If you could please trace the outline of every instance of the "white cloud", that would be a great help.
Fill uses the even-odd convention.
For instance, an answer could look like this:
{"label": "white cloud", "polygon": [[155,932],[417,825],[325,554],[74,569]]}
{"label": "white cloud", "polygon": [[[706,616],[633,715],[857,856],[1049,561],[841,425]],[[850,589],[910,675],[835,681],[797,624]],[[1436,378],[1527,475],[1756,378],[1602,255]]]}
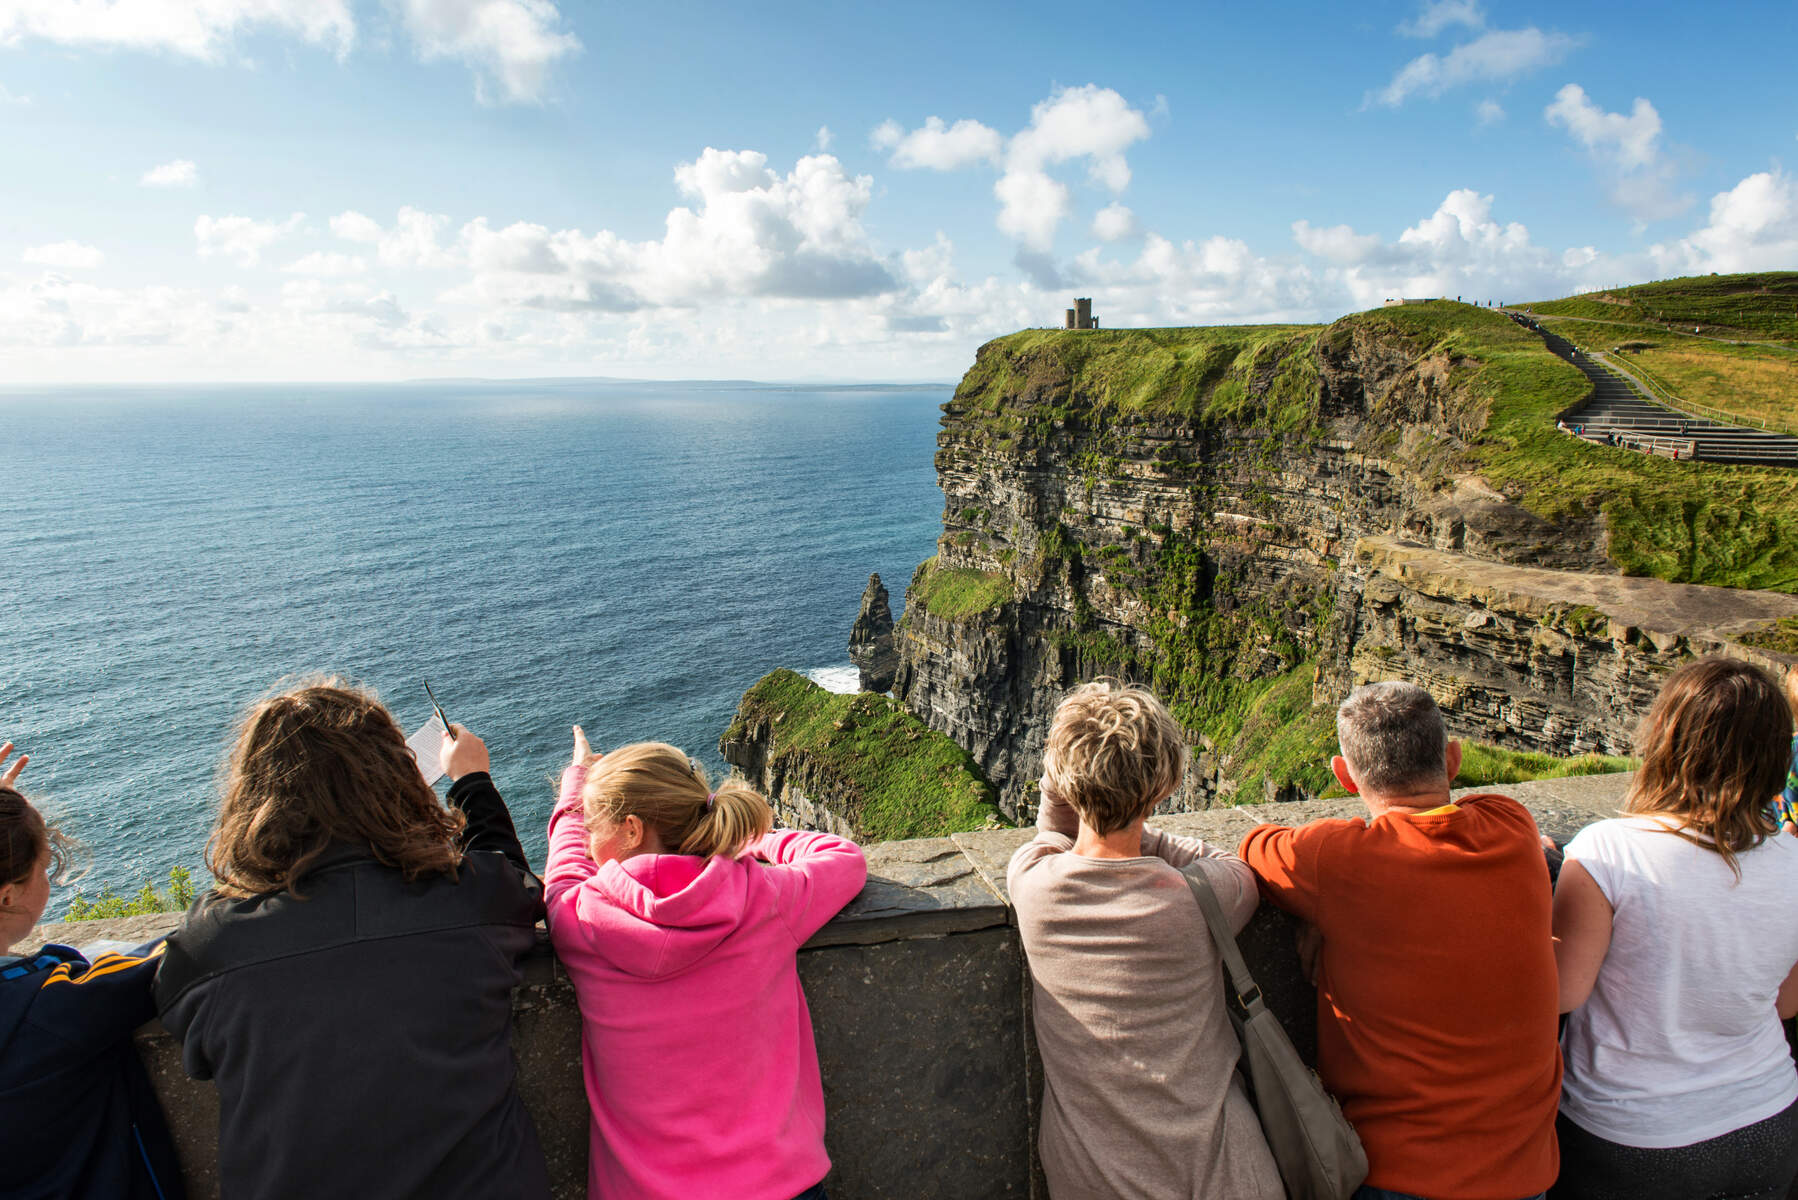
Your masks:
{"label": "white cloud", "polygon": [[951,127],[938,117],[930,116],[920,128],[907,133],[895,120],[884,121],[871,135],[872,144],[877,148],[891,151],[889,165],[904,169],[918,168],[945,171],[954,170],[983,162],[997,163],[1003,148],[1003,138],[996,130],[970,119],[957,120]]}
{"label": "white cloud", "polygon": [[398,212],[393,227],[385,228],[375,219],[354,210],[346,211],[331,218],[329,224],[332,233],[341,239],[374,247],[379,263],[390,267],[440,269],[456,266],[462,261],[455,252],[441,243],[441,237],[451,224],[451,217],[404,205]]}
{"label": "white cloud", "polygon": [[1493,99],[1488,98],[1481,101],[1475,106],[1475,113],[1478,124],[1482,127],[1488,127],[1503,122],[1507,115],[1503,107]]}
{"label": "white cloud", "polygon": [[195,233],[198,253],[203,257],[218,255],[232,257],[240,267],[255,266],[260,260],[261,252],[273,243],[298,230],[304,224],[304,214],[296,213],[284,222],[262,222],[246,217],[233,215],[216,218],[203,214],[195,222]]}
{"label": "white cloud", "polygon": [[1730,190],[1712,197],[1708,225],[1675,242],[1655,245],[1649,250],[1658,268],[1665,274],[1759,271],[1790,268],[1798,259],[1798,180],[1778,169],[1749,175]]}
{"label": "white cloud", "polygon": [[1012,138],[1006,152],[1007,171],[1028,171],[1079,158],[1087,158],[1090,178],[1114,192],[1121,192],[1130,182],[1130,171],[1124,155],[1130,145],[1151,135],[1146,118],[1112,89],[1091,85],[1063,88],[1033,107],[1030,125]]}
{"label": "white cloud", "polygon": [[1294,239],[1306,252],[1336,264],[1353,265],[1368,261],[1379,253],[1383,244],[1377,235],[1361,235],[1345,224],[1324,228],[1313,227],[1308,221],[1301,219],[1292,224]]}
{"label": "white cloud", "polygon": [[1556,95],[1555,99],[1543,112],[1548,124],[1565,129],[1587,152],[1598,167],[1612,201],[1644,222],[1675,215],[1689,208],[1694,198],[1678,191],[1676,166],[1664,158],[1661,143],[1662,121],[1655,107],[1646,98],[1636,98],[1630,115],[1608,112],[1592,101],[1578,84],[1568,83]]}
{"label": "white cloud", "polygon": [[1418,16],[1399,25],[1396,30],[1403,36],[1425,39],[1436,37],[1446,29],[1456,26],[1462,26],[1474,30],[1484,29],[1486,22],[1482,6],[1475,0],[1433,0],[1424,6]]}
{"label": "white cloud", "polygon": [[4,85],[0,85],[0,104],[27,106],[32,105],[31,96],[11,92]]}
{"label": "white cloud", "polygon": [[383,233],[378,222],[364,214],[351,210],[330,218],[329,226],[333,234],[346,240],[368,244],[378,244]]}
{"label": "white cloud", "polygon": [[104,255],[98,248],[71,240],[26,248],[20,256],[23,262],[61,269],[91,269],[99,267],[104,260]]}
{"label": "white cloud", "polygon": [[139,180],[140,186],[158,188],[191,188],[198,184],[198,176],[196,164],[190,160],[178,159],[158,165],[145,172]]}
{"label": "white cloud", "polygon": [[466,64],[476,75],[477,97],[485,103],[497,101],[534,103],[542,98],[550,70],[558,60],[578,52],[582,44],[573,34],[560,31],[561,15],[552,0],[400,0],[400,14],[422,60],[453,59]]}
{"label": "white cloud", "polygon": [[997,226],[1035,252],[1048,251],[1058,227],[1072,209],[1068,188],[1049,174],[1047,167],[1081,158],[1087,159],[1089,179],[1117,194],[1126,188],[1131,177],[1125,153],[1129,146],[1150,136],[1147,119],[1113,90],[1090,85],[1060,89],[1033,107],[1030,125],[1012,137],[1006,148],[1004,173],[993,189],[1001,205]]}
{"label": "white cloud", "polygon": [[1589,151],[1611,159],[1621,168],[1627,170],[1652,165],[1659,157],[1658,141],[1662,130],[1661,120],[1653,105],[1646,98],[1637,97],[1630,116],[1607,112],[1591,101],[1579,85],[1570,82],[1560,90],[1544,114],[1549,123],[1564,128]]}
{"label": "white cloud", "polygon": [[316,277],[338,277],[365,273],[368,265],[364,257],[333,252],[313,251],[281,268],[285,273]]}
{"label": "white cloud", "polygon": [[[1000,206],[996,224],[1001,231],[1023,243],[1022,263],[1039,278],[1050,278],[1055,272],[1046,255],[1061,224],[1073,213],[1072,193],[1050,168],[1084,158],[1089,180],[1117,195],[1129,185],[1131,174],[1125,153],[1132,144],[1151,136],[1147,118],[1112,89],[1091,85],[1060,88],[1033,107],[1029,124],[1007,140],[997,130],[969,118],[949,124],[934,115],[913,131],[888,118],[871,132],[870,145],[888,153],[891,166],[949,171],[981,164],[999,164],[1003,170],[993,189]],[[1117,214],[1095,218],[1095,229],[1120,229]],[[1157,96],[1155,112],[1166,114],[1166,98]]]}
{"label": "white cloud", "polygon": [[1413,59],[1398,71],[1386,87],[1365,96],[1363,108],[1376,103],[1395,108],[1414,96],[1437,97],[1449,90],[1477,82],[1503,82],[1556,63],[1584,42],[1583,38],[1529,27],[1516,30],[1490,30],[1442,55],[1426,53]]}
{"label": "white cloud", "polygon": [[786,176],[769,168],[761,152],[706,149],[698,158],[675,169],[676,187],[695,203],[670,210],[662,239],[632,243],[607,230],[589,234],[519,222],[495,231],[483,218],[465,224],[455,242],[457,259],[471,270],[469,281],[449,294],[461,301],[556,312],[625,312],[652,308],[709,307],[749,297],[843,301],[889,294],[902,286],[870,242],[859,221],[872,196],[872,177],[848,175],[833,155],[804,156]]}
{"label": "white cloud", "polygon": [[829,149],[834,139],[834,135],[827,125],[821,125],[814,138],[813,148],[820,151],[824,151]]}
{"label": "white cloud", "polygon": [[996,224],[1000,230],[1039,251],[1046,250],[1052,245],[1056,230],[1071,212],[1071,197],[1068,187],[1040,170],[1011,170],[995,183],[994,192],[1001,205]]}
{"label": "white cloud", "polygon": [[1138,231],[1136,217],[1132,210],[1118,202],[1114,202],[1096,213],[1092,225],[1093,236],[1105,242],[1118,241],[1135,235]]}
{"label": "white cloud", "polygon": [[31,38],[71,47],[168,52],[210,62],[221,62],[238,36],[257,30],[284,33],[345,55],[355,41],[356,23],[345,0],[65,0],[8,0],[0,6],[0,46],[10,46]]}

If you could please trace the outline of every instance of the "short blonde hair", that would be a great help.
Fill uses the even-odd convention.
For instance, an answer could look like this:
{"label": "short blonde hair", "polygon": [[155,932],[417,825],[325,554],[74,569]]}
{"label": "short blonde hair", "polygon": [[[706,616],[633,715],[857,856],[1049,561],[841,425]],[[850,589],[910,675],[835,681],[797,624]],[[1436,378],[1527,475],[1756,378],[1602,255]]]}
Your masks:
{"label": "short blonde hair", "polygon": [[1102,678],[1071,691],[1057,708],[1045,747],[1041,787],[1074,807],[1083,822],[1102,835],[1123,829],[1145,816],[1180,786],[1190,756],[1182,727],[1153,692]]}
{"label": "short blonde hair", "polygon": [[688,855],[737,857],[750,842],[773,829],[773,814],[767,800],[741,779],[729,779],[713,790],[702,769],[681,750],[666,743],[634,743],[605,754],[589,768],[582,792],[587,827],[591,835],[600,821],[617,822],[633,814],[655,830],[667,851]]}

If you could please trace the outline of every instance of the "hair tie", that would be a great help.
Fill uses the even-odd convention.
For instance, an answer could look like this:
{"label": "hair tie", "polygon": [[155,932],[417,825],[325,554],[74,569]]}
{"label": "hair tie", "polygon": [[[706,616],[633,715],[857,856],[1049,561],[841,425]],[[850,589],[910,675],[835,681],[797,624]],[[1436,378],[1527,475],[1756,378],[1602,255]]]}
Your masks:
{"label": "hair tie", "polygon": [[708,813],[713,811],[715,801],[717,793],[713,792],[708,794],[705,808]]}

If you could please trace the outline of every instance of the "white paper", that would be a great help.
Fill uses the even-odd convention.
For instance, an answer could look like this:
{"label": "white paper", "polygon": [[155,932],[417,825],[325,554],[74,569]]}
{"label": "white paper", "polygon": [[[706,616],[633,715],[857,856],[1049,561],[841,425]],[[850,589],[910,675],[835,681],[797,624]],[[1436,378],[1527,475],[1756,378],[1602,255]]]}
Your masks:
{"label": "white paper", "polygon": [[440,756],[442,739],[446,732],[445,726],[434,713],[427,723],[408,737],[407,744],[413,753],[426,785],[433,785],[444,773]]}

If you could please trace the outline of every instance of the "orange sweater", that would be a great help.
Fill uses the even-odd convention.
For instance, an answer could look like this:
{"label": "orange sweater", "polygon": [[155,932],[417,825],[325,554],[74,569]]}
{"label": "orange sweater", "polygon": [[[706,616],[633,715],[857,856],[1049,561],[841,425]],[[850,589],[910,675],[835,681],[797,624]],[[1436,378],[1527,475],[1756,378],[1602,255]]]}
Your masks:
{"label": "orange sweater", "polygon": [[1546,1190],[1558,1173],[1555,1119],[1561,1079],[1549,880],[1534,821],[1524,807],[1501,795],[1482,795],[1424,814],[1387,813],[1374,820],[1321,820],[1298,828],[1264,825],[1249,832],[1238,849],[1273,904],[1317,926],[1323,941],[1318,973],[1318,1072],[1363,1139],[1370,1166],[1368,1185],[1445,1200],[1514,1200]]}

